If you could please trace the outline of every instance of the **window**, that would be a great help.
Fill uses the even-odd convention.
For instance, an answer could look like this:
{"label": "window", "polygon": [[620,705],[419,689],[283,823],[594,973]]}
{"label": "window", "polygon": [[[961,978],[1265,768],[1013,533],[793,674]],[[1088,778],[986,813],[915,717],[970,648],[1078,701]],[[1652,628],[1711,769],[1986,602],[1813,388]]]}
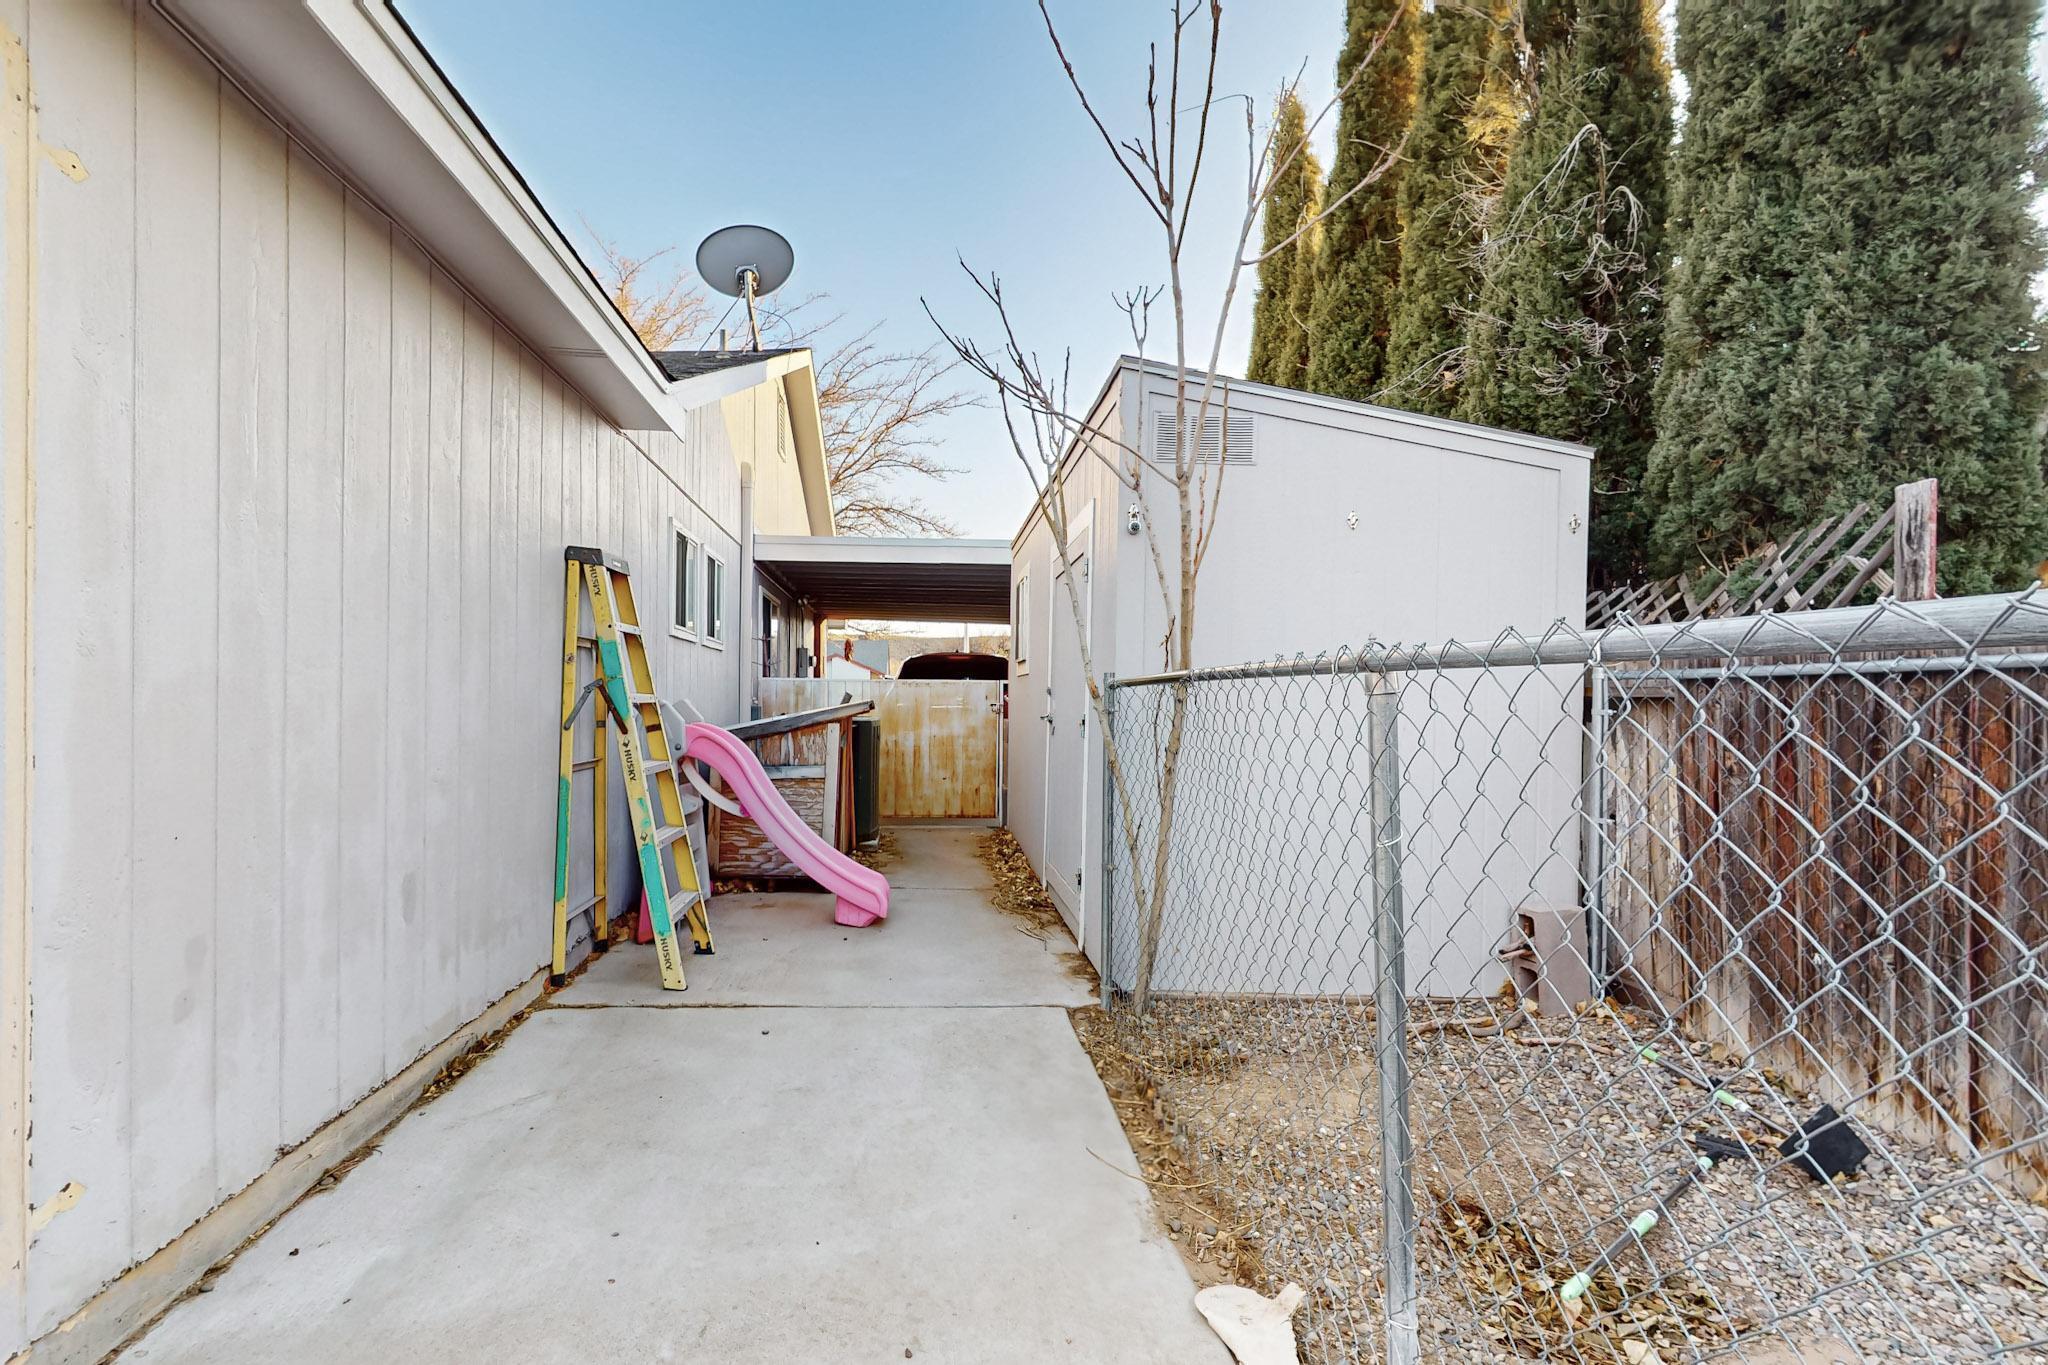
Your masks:
{"label": "window", "polygon": [[674,566],[673,601],[671,633],[686,638],[695,638],[698,620],[700,579],[699,554],[701,548],[693,538],[672,523],[673,533]]}
{"label": "window", "polygon": [[723,608],[726,566],[724,562],[707,551],[704,556],[705,574],[705,593],[702,638],[705,643],[722,646],[724,638],[724,623]]}
{"label": "window", "polygon": [[761,669],[763,677],[781,676],[782,671],[779,665],[779,628],[778,605],[774,597],[765,591],[760,596],[760,623]]}
{"label": "window", "polygon": [[1012,651],[1014,658],[1015,670],[1019,673],[1026,671],[1029,634],[1028,610],[1029,604],[1029,579],[1027,574],[1019,578],[1014,588],[1014,600],[1012,616]]}

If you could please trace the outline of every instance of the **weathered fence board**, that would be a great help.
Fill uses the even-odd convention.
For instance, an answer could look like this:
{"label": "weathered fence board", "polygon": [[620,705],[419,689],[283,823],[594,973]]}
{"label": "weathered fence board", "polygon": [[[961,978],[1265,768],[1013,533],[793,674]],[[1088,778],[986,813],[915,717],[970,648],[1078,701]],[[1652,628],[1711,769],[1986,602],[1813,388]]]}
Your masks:
{"label": "weathered fence board", "polygon": [[1614,672],[1606,739],[1611,847],[1604,901],[1620,988],[1641,1003],[1679,1009],[1682,1024],[1916,1139],[1994,1155],[1990,1163],[2027,1187],[2048,1186],[2048,1154],[2036,1137],[2048,1124],[2048,992],[2036,963],[2048,949],[2048,790],[2023,778],[2048,766],[2048,669],[1685,680]]}
{"label": "weathered fence board", "polygon": [[[881,737],[880,807],[883,819],[995,818],[1001,782],[1002,703],[1004,684],[1000,681],[776,678],[762,680],[758,688],[762,714],[770,716],[833,705],[846,698],[875,701]],[[797,749],[783,762],[820,762]],[[778,740],[764,740],[764,762]]]}

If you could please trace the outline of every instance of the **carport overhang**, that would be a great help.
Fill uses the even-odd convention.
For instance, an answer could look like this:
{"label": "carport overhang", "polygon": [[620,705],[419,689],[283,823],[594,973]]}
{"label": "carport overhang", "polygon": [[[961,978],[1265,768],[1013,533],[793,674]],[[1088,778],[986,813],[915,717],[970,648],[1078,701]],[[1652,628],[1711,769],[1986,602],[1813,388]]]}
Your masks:
{"label": "carport overhang", "polygon": [[1008,541],[940,538],[761,535],[754,539],[754,560],[757,570],[826,619],[891,619],[1005,624],[1009,619],[1011,546]]}

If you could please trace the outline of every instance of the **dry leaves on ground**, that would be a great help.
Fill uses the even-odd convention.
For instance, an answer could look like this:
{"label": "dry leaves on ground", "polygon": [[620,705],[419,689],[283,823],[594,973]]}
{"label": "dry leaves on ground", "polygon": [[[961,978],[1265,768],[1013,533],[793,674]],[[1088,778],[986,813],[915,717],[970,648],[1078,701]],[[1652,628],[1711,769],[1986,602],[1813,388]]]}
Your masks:
{"label": "dry leaves on ground", "polygon": [[991,829],[978,845],[977,854],[991,878],[990,901],[999,911],[1020,922],[1021,931],[1067,953],[1066,966],[1069,972],[1099,992],[1099,977],[1085,956],[1077,951],[1065,922],[1021,846],[1007,828]]}

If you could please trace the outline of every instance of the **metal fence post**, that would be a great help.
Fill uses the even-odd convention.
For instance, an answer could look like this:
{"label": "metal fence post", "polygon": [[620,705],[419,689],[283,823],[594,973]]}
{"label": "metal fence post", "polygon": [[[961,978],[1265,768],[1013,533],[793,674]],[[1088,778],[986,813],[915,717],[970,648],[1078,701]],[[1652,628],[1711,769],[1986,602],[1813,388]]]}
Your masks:
{"label": "metal fence post", "polygon": [[1377,959],[1375,1015],[1381,1159],[1386,1345],[1387,1365],[1415,1365],[1419,1361],[1412,1147],[1409,1120],[1409,1074],[1404,914],[1401,881],[1402,845],[1399,814],[1398,685],[1384,674],[1376,674],[1368,703],[1368,755],[1371,775],[1370,814],[1373,844],[1374,938]]}
{"label": "metal fence post", "polygon": [[1101,939],[1100,1002],[1105,1013],[1112,1007],[1114,975],[1112,924],[1113,889],[1115,864],[1114,843],[1117,795],[1111,772],[1110,747],[1114,739],[1115,699],[1115,675],[1112,671],[1103,677],[1103,721],[1100,739],[1103,754],[1101,768],[1103,822],[1099,866]]}
{"label": "metal fence post", "polygon": [[1581,871],[1585,908],[1585,943],[1589,986],[1595,998],[1604,995],[1608,969],[1608,925],[1605,900],[1607,861],[1607,762],[1608,680],[1605,666],[1596,658],[1588,663],[1588,740],[1585,747],[1581,789],[1584,805],[1582,829]]}

